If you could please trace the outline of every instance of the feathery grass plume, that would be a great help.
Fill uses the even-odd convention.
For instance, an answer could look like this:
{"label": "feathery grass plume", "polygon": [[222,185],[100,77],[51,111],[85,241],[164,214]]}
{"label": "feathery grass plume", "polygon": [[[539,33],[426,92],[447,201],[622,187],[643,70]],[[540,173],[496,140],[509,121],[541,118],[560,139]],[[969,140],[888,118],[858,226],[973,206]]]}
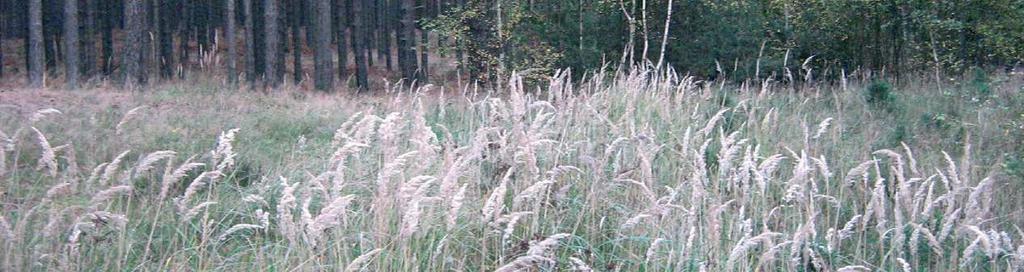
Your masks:
{"label": "feathery grass plume", "polygon": [[827,132],[830,125],[833,119],[833,118],[830,117],[823,120],[823,121],[818,124],[816,133],[812,136],[812,139],[816,139],[820,138],[823,134]]}
{"label": "feathery grass plume", "polygon": [[542,200],[546,193],[550,185],[554,184],[555,180],[547,179],[535,183],[523,190],[513,198],[513,203],[512,205],[513,209],[520,207],[525,203],[525,201],[532,198],[537,200],[538,202]]}
{"label": "feathery grass plume", "polygon": [[911,173],[915,175],[916,176],[920,176],[920,172],[918,169],[918,164],[915,158],[913,153],[907,144],[903,142],[901,142],[901,146],[903,147],[904,151],[908,160],[909,166]]}
{"label": "feathery grass plume", "polygon": [[532,243],[527,251],[527,255],[543,256],[547,256],[551,255],[558,246],[561,240],[574,236],[572,234],[566,233],[559,233],[549,236],[540,242]]}
{"label": "feathery grass plume", "polygon": [[426,193],[435,179],[431,178],[423,182],[409,200],[403,213],[402,218],[402,223],[400,231],[400,237],[407,239],[413,236],[418,231],[420,219],[422,214],[421,205],[424,200],[426,200]]}
{"label": "feathery grass plume", "polygon": [[41,148],[41,154],[37,164],[38,165],[36,169],[39,170],[46,169],[49,176],[54,177],[56,176],[58,169],[57,159],[56,155],[55,150],[51,145],[47,139],[44,134],[34,127],[30,128],[36,133],[37,137],[37,141]]}
{"label": "feathery grass plume", "polygon": [[718,162],[719,168],[719,176],[724,177],[728,176],[729,171],[733,171],[732,166],[733,160],[740,151],[743,146],[742,145],[748,140],[744,139],[737,141],[739,131],[737,131],[725,136],[721,137],[720,142],[721,149]]}
{"label": "feathery grass plume", "polygon": [[56,109],[52,108],[45,108],[47,109],[42,109],[35,112],[28,119],[29,123],[33,123],[37,122],[46,117],[49,115],[60,114],[62,114],[62,112]]}
{"label": "feathery grass plume", "polygon": [[995,179],[990,176],[983,179],[978,185],[974,187],[969,195],[967,202],[967,207],[965,213],[966,224],[972,224],[985,220],[984,217],[990,202],[993,198],[991,196],[992,190],[994,186]]}
{"label": "feathery grass plume", "polygon": [[649,244],[645,254],[644,264],[648,264],[657,257],[656,255],[659,248],[659,245],[666,240],[662,238],[656,238]]}
{"label": "feathery grass plume", "polygon": [[726,270],[731,271],[733,268],[741,258],[745,258],[749,251],[759,244],[763,244],[767,245],[770,244],[772,239],[777,236],[782,236],[782,233],[772,232],[765,232],[753,237],[743,237],[731,250],[726,263]]}
{"label": "feathery grass plume", "polygon": [[488,223],[499,214],[501,213],[505,202],[505,197],[508,187],[508,183],[512,174],[515,170],[515,165],[507,170],[498,187],[493,190],[487,199],[481,211],[482,213],[484,223]]}
{"label": "feathery grass plume", "polygon": [[364,115],[364,117],[358,122],[353,125],[352,129],[352,133],[344,135],[346,136],[348,141],[369,143],[377,130],[377,124],[383,120],[385,120],[375,115]]}
{"label": "feathery grass plume", "polygon": [[505,228],[503,229],[502,240],[506,242],[510,242],[511,235],[513,234],[516,225],[520,219],[524,216],[529,215],[534,213],[532,212],[514,212],[507,215],[502,216],[502,218],[496,221],[505,221]]}
{"label": "feathery grass plume", "polygon": [[135,170],[134,175],[137,176],[145,173],[153,169],[156,163],[161,160],[173,158],[177,153],[173,151],[166,150],[164,151],[158,151],[151,153],[146,156],[141,160],[134,169]]}
{"label": "feathery grass plume", "polygon": [[913,223],[909,224],[914,228],[914,232],[912,234],[910,247],[912,251],[912,253],[916,253],[917,249],[916,242],[919,236],[924,236],[926,242],[934,253],[940,257],[942,257],[943,253],[941,244],[938,240],[929,229],[919,224]]}
{"label": "feathery grass plume", "polygon": [[570,271],[584,272],[590,272],[594,270],[587,264],[587,263],[580,259],[575,257],[569,257],[570,262],[572,265],[570,269]]}
{"label": "feathery grass plume", "polygon": [[809,183],[811,183],[808,176],[811,170],[809,160],[805,151],[801,151],[801,153],[797,158],[796,164],[792,171],[792,177],[786,182],[788,187],[783,199],[787,202],[794,201],[797,203],[804,203],[808,198],[808,193],[804,187]]}
{"label": "feathery grass plume", "polygon": [[547,257],[536,255],[526,255],[517,258],[514,260],[496,269],[495,272],[515,272],[538,271],[545,271],[552,268],[555,264],[556,261]]}
{"label": "feathery grass plume", "polygon": [[389,178],[398,174],[402,171],[402,168],[406,166],[409,160],[413,158],[417,155],[417,151],[411,151],[396,157],[389,162],[384,165],[379,172],[377,180],[378,189],[384,188],[385,189],[390,188],[389,185],[390,185]]}
{"label": "feathery grass plume", "polygon": [[377,255],[383,250],[379,248],[365,253],[359,256],[347,265],[344,272],[355,272],[360,271]]}
{"label": "feathery grass plume", "polygon": [[381,152],[383,156],[387,158],[394,157],[398,150],[398,146],[397,141],[401,133],[401,128],[399,127],[403,118],[401,113],[397,112],[393,112],[388,114],[378,127],[377,132],[381,145]]}
{"label": "feathery grass plume", "polygon": [[[996,257],[997,250],[996,243],[998,238],[997,236],[995,240],[986,233],[976,226],[971,225],[967,225],[963,227],[976,234],[977,238],[968,248],[964,250],[963,257],[968,260],[973,256],[973,252],[977,251],[977,247],[978,243],[982,246],[983,253],[987,255],[991,259]],[[967,264],[967,261],[963,262]]]}
{"label": "feathery grass plume", "polygon": [[132,120],[132,118],[140,113],[146,106],[138,106],[128,111],[115,126],[115,134],[119,135],[122,134],[122,127]]}
{"label": "feathery grass plume", "polygon": [[218,202],[212,201],[206,201],[208,202],[203,202],[190,208],[182,214],[182,218],[181,221],[188,222],[202,211],[207,209],[208,207],[213,205],[218,204]]}
{"label": "feathery grass plume", "polygon": [[86,180],[85,185],[86,183],[86,187],[90,187],[96,184],[98,181],[101,175],[101,173],[106,167],[109,163],[102,163],[93,168],[89,176]]}
{"label": "feathery grass plume", "polygon": [[[158,196],[158,200],[164,200],[169,194],[170,189],[173,185],[177,183],[186,176],[193,170],[200,167],[205,166],[205,164],[201,163],[196,163],[190,162],[194,157],[187,160],[170,173],[165,172],[165,173],[161,180],[161,184],[160,191]],[[170,168],[168,166],[168,171]]]}
{"label": "feathery grass plume", "polygon": [[75,189],[73,183],[67,182],[62,182],[50,187],[46,192],[45,197],[41,201],[40,206],[45,205],[51,202],[55,199],[73,194]]}
{"label": "feathery grass plume", "polygon": [[307,233],[311,238],[311,245],[315,246],[321,234],[327,229],[341,225],[347,209],[351,202],[355,199],[355,195],[347,195],[347,196],[335,198],[325,207],[321,209],[319,214],[311,221],[307,223]]}
{"label": "feathery grass plume", "polygon": [[233,234],[239,232],[243,231],[250,230],[258,231],[264,229],[264,226],[260,225],[251,224],[247,224],[241,223],[243,224],[237,224],[233,226],[221,234],[217,239],[219,241],[224,241]]}
{"label": "feathery grass plume", "polygon": [[215,170],[204,172],[197,176],[189,185],[181,196],[175,199],[179,214],[185,214],[188,210],[188,204],[191,199],[195,195],[205,186],[213,183],[222,176],[221,172]]}
{"label": "feathery grass plume", "polygon": [[104,225],[112,225],[119,229],[124,229],[129,221],[126,215],[121,214],[117,214],[106,211],[95,211],[84,215],[85,218],[92,222],[96,222],[100,223]]}
{"label": "feathery grass plume", "polygon": [[940,243],[944,241],[949,235],[954,228],[959,219],[962,209],[958,208],[949,213],[943,216],[942,225],[939,235],[937,238]]}
{"label": "feathery grass plume", "polygon": [[820,174],[826,181],[831,179],[833,175],[829,168],[826,160],[823,154],[820,158],[815,158],[813,157],[811,158],[818,170]]}
{"label": "feathery grass plume", "polygon": [[289,185],[287,179],[283,177],[279,177],[283,188],[281,195],[278,201],[277,209],[278,217],[278,227],[282,235],[288,239],[293,244],[297,243],[299,229],[294,220],[292,210],[295,209],[297,200],[294,193],[299,184]]}
{"label": "feathery grass plume", "polygon": [[653,215],[645,213],[640,213],[636,215],[627,219],[624,223],[620,225],[619,229],[622,230],[627,230],[631,229],[639,224],[644,219],[653,217]]}
{"label": "feathery grass plume", "polygon": [[126,150],[115,157],[115,159],[108,163],[102,175],[98,181],[98,185],[108,185],[120,169],[120,165],[126,156],[132,151]]}
{"label": "feathery grass plume", "polygon": [[724,108],[719,111],[713,116],[709,120],[706,124],[704,128],[703,128],[697,133],[704,135],[705,138],[711,133],[712,133],[714,129],[717,125],[719,121],[723,118],[725,113],[731,109],[728,108]]}
{"label": "feathery grass plume", "polygon": [[860,163],[856,166],[846,173],[848,174],[842,179],[850,184],[854,184],[860,180],[867,180],[869,173],[869,171],[873,165],[877,163],[877,160],[871,160]]}
{"label": "feathery grass plume", "polygon": [[857,227],[862,224],[860,221],[863,217],[863,216],[859,214],[854,216],[849,220],[847,222],[842,229],[838,231],[837,236],[840,242],[851,237],[857,230]]}
{"label": "feathery grass plume", "polygon": [[98,209],[99,206],[105,203],[109,200],[120,195],[125,194],[130,194],[133,190],[132,186],[128,185],[116,185],[102,191],[98,192],[91,198],[90,203],[90,207],[93,207],[93,209]]}
{"label": "feathery grass plume", "polygon": [[212,162],[215,162],[217,171],[223,172],[226,168],[232,167],[235,163],[234,159],[237,155],[233,149],[233,141],[235,140],[237,132],[241,130],[238,128],[234,128],[222,133],[218,138],[217,147],[211,153]]}
{"label": "feathery grass plume", "polygon": [[464,202],[466,191],[468,185],[464,184],[451,198],[447,215],[446,226],[448,231],[452,231],[455,227],[457,222],[460,210]]}
{"label": "feathery grass plume", "polygon": [[941,151],[947,163],[947,169],[948,177],[952,182],[953,188],[959,188],[962,184],[959,173],[958,172],[957,167],[955,163],[949,154],[944,151]]}
{"label": "feathery grass plume", "polygon": [[840,268],[835,271],[838,272],[849,272],[868,271],[868,272],[873,271],[869,268],[864,266],[858,265],[853,265],[849,266],[845,266]]}
{"label": "feathery grass plume", "polygon": [[346,142],[351,137],[347,134],[357,122],[362,120],[360,118],[364,116],[365,112],[360,111],[353,114],[344,122],[342,124],[338,129],[336,129],[332,137],[332,141],[331,148],[338,148],[342,144]]}
{"label": "feathery grass plume", "polygon": [[425,176],[418,176],[408,180],[407,182],[403,183],[399,189],[398,196],[400,202],[404,202],[408,201],[412,198],[418,196],[423,196],[422,190],[425,190],[436,181],[436,178],[432,176]]}

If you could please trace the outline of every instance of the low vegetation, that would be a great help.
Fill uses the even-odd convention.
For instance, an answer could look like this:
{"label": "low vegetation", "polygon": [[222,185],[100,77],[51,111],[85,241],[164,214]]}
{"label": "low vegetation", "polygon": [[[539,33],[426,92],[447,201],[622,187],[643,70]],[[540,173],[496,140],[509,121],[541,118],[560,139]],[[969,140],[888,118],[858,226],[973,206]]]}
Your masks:
{"label": "low vegetation", "polygon": [[563,72],[542,86],[526,86],[514,75],[497,97],[464,85],[453,92],[428,86],[413,91],[397,88],[390,95],[357,99],[293,92],[258,95],[195,83],[160,85],[149,91],[127,94],[102,91],[63,92],[50,102],[40,90],[19,101],[17,91],[3,95],[18,104],[0,107],[0,203],[0,267],[12,271],[41,270],[88,271],[131,270],[170,271],[204,270],[457,271],[929,271],[962,270],[1013,271],[1024,269],[1021,160],[1024,98],[1020,82],[989,75],[984,82],[968,79],[936,85],[891,84],[867,79],[844,78],[841,84],[730,84],[700,81],[674,74],[639,70],[631,73],[597,74],[575,83]]}

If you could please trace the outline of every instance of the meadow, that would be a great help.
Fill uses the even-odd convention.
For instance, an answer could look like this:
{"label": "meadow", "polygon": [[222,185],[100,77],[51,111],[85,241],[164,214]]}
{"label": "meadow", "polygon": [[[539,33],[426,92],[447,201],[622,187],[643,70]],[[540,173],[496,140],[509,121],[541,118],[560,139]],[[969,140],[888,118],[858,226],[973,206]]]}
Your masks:
{"label": "meadow", "polygon": [[923,77],[895,85],[860,77],[794,86],[769,81],[740,83],[706,82],[673,73],[638,69],[628,72],[593,73],[576,82],[566,71],[553,75],[546,82],[527,84],[514,75],[495,90],[476,86],[424,86],[416,89],[390,88],[381,95],[334,95],[286,89],[263,94],[229,88],[213,80],[160,84],[135,92],[95,88],[77,91],[11,90],[0,94],[0,262],[6,271],[821,271],[1024,271],[1024,161],[1024,83],[1019,75],[969,76],[936,82]]}

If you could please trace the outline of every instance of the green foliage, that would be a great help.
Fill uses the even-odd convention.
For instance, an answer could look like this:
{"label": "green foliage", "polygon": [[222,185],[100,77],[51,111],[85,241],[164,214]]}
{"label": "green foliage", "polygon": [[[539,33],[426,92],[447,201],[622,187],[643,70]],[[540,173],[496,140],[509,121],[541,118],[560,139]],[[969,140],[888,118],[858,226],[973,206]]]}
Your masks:
{"label": "green foliage", "polygon": [[897,99],[892,86],[888,81],[882,80],[873,80],[866,88],[865,94],[867,103],[874,107],[884,109],[888,111],[891,111],[895,105]]}
{"label": "green foliage", "polygon": [[[906,71],[931,71],[937,67],[955,73],[969,72],[971,67],[1011,64],[1024,58],[1024,5],[1021,0],[935,1],[899,0],[892,1],[796,0],[749,1],[737,0],[675,0],[668,23],[668,42],[664,53],[666,60],[678,70],[701,76],[709,76],[723,73],[731,79],[747,79],[753,77],[781,77],[802,72],[807,68],[825,75],[815,77],[837,77],[841,70],[851,71],[861,69],[881,71],[897,75]],[[454,8],[425,24],[458,42],[448,45],[466,50],[482,49],[477,56],[470,54],[469,65],[480,64],[494,70],[536,70],[540,74],[553,68],[593,69],[607,63],[616,63],[627,53],[634,62],[656,61],[660,53],[669,1],[614,0],[585,1],[545,0],[525,1],[493,0],[472,0],[464,6]],[[813,61],[805,68],[802,61],[813,57]]]}

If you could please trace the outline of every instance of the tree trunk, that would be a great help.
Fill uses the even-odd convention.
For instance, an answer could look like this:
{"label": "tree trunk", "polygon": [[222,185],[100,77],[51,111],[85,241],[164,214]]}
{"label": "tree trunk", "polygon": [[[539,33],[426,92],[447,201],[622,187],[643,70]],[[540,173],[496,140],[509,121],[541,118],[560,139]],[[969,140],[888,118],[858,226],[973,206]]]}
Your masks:
{"label": "tree trunk", "polygon": [[210,8],[207,2],[211,0],[194,0],[197,1],[192,4],[192,17],[195,29],[196,39],[198,47],[198,59],[203,60],[211,51],[210,38],[208,30],[209,28],[209,20],[208,11]]}
{"label": "tree trunk", "polygon": [[[428,81],[429,72],[428,74],[428,50],[427,46],[429,45],[429,34],[426,29],[420,28],[421,41],[419,46],[420,56],[420,62],[418,72],[418,77],[419,84],[426,84]],[[425,10],[422,14],[424,18],[427,14]]]}
{"label": "tree trunk", "polygon": [[113,32],[115,21],[115,7],[112,1],[107,1],[101,0],[103,4],[102,34],[103,35],[102,50],[102,68],[104,76],[110,76],[113,72]]}
{"label": "tree trunk", "polygon": [[94,75],[96,63],[95,45],[96,23],[97,0],[86,0],[83,13],[85,16],[84,21],[84,25],[81,29],[85,31],[82,34],[80,46],[81,59],[81,68],[82,75],[88,78]]}
{"label": "tree trunk", "polygon": [[246,50],[245,57],[246,61],[245,72],[247,81],[251,84],[255,83],[257,78],[257,71],[256,59],[257,51],[255,45],[255,28],[253,14],[253,5],[252,0],[243,0],[243,7],[245,30],[245,38]]}
{"label": "tree trunk", "polygon": [[264,0],[264,23],[265,25],[264,44],[265,42],[264,51],[265,60],[264,75],[266,85],[270,87],[277,87],[280,81],[278,78],[278,56],[279,39],[277,5],[276,0]]}
{"label": "tree trunk", "polygon": [[301,28],[302,22],[301,18],[303,14],[301,11],[308,0],[298,0],[291,3],[287,8],[289,12],[291,30],[293,63],[293,80],[295,84],[299,84],[303,80],[302,48],[303,38],[301,32]]}
{"label": "tree trunk", "polygon": [[237,53],[236,30],[236,21],[235,10],[236,0],[225,0],[226,9],[225,10],[225,36],[228,47],[228,68],[227,75],[229,84],[235,84],[237,81]]}
{"label": "tree trunk", "polygon": [[64,29],[65,65],[65,78],[67,89],[73,89],[77,88],[80,74],[79,59],[81,57],[79,53],[78,12],[78,0],[64,0]]}
{"label": "tree trunk", "polygon": [[28,54],[28,76],[29,86],[35,88],[39,88],[43,87],[43,71],[44,59],[42,19],[42,0],[30,0],[29,5],[29,47],[27,48]]}
{"label": "tree trunk", "polygon": [[190,1],[193,0],[181,0],[180,6],[180,15],[183,17],[180,23],[179,46],[179,65],[181,69],[178,76],[183,79],[186,71],[190,68],[190,57],[191,53],[190,42],[192,38],[192,34],[194,29],[193,24],[194,16],[192,16],[194,8]]}
{"label": "tree trunk", "polygon": [[364,26],[365,22],[365,14],[363,14],[364,0],[353,0],[352,11],[353,19],[351,39],[352,41],[355,58],[357,87],[360,92],[368,90],[369,86],[367,75],[368,66],[365,51],[366,53],[364,42],[366,32]]}
{"label": "tree trunk", "polygon": [[126,0],[125,7],[125,17],[126,37],[124,47],[124,54],[123,65],[125,85],[130,88],[133,88],[145,84],[146,78],[146,43],[147,35],[145,27],[146,25],[146,4],[144,0]]}
{"label": "tree trunk", "polygon": [[399,43],[399,65],[402,72],[402,78],[410,82],[416,78],[417,62],[417,57],[414,48],[416,47],[415,32],[415,9],[414,11],[415,0],[400,0],[401,4],[400,8],[401,12]]}
{"label": "tree trunk", "polygon": [[390,53],[391,49],[391,26],[393,25],[390,21],[390,14],[392,10],[390,4],[391,1],[384,0],[380,0],[378,11],[378,39],[379,55],[383,55],[383,61],[387,70],[390,71],[393,69],[392,64],[392,57]]}
{"label": "tree trunk", "polygon": [[338,66],[339,79],[343,82],[347,80],[348,74],[348,50],[349,46],[348,31],[348,23],[350,16],[345,12],[349,11],[351,1],[347,0],[334,0],[336,9],[334,13],[336,17],[335,20],[336,27],[335,31],[337,43],[338,59]]}
{"label": "tree trunk", "polygon": [[331,50],[331,19],[332,13],[331,7],[332,5],[331,0],[314,0],[316,3],[316,21],[313,27],[315,31],[315,60],[316,88],[320,90],[327,91],[333,89],[333,80],[334,76],[333,69],[333,53]]}
{"label": "tree trunk", "polygon": [[159,58],[160,74],[162,78],[169,79],[174,76],[174,64],[175,62],[173,48],[174,34],[172,20],[170,14],[173,14],[173,7],[171,1],[162,1],[156,8],[160,9],[161,16],[158,18],[159,32]]}

